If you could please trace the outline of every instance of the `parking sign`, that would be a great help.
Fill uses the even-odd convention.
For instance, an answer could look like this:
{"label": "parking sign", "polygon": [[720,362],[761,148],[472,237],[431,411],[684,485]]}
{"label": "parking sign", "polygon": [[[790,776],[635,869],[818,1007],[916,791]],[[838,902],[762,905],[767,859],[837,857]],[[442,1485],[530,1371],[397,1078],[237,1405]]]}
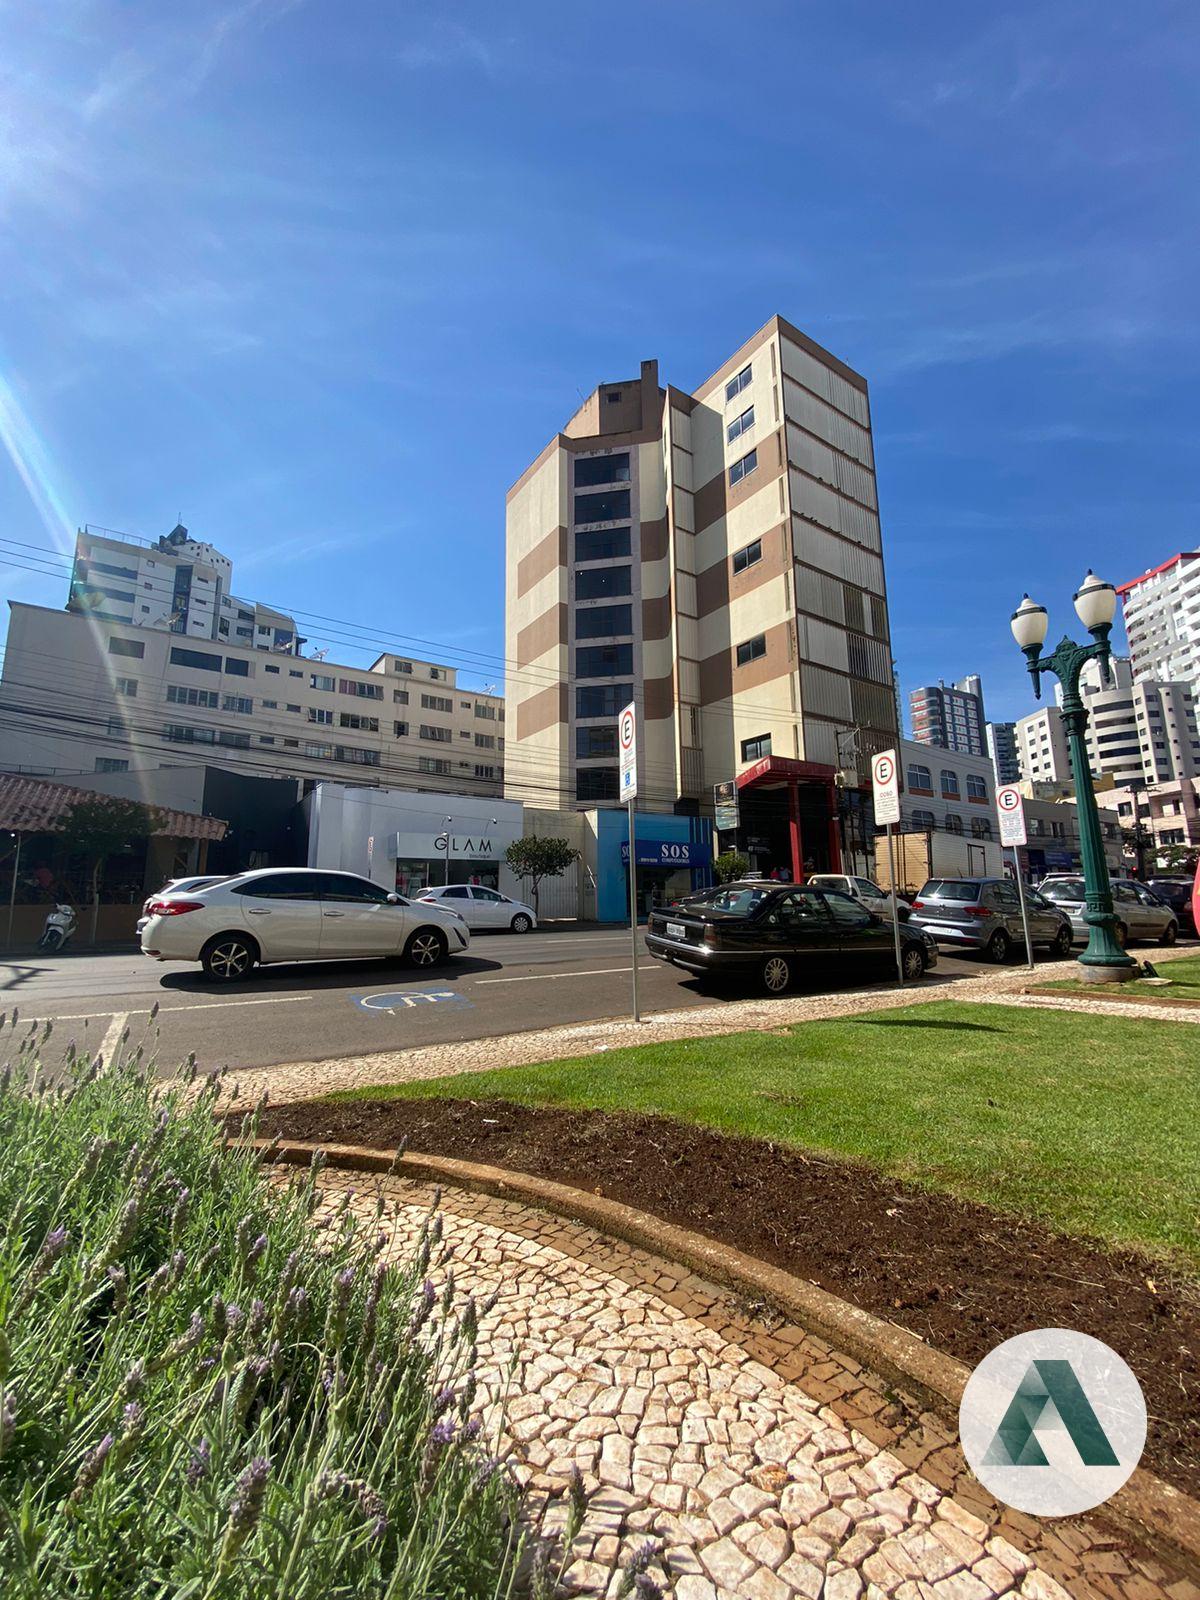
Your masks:
{"label": "parking sign", "polygon": [[897,756],[895,749],[877,753],[872,759],[872,776],[874,811],[876,823],[884,825],[898,823],[901,818]]}
{"label": "parking sign", "polygon": [[636,750],[637,740],[635,703],[630,703],[621,712],[618,721],[618,735],[620,766],[619,796],[622,802],[634,799],[637,793],[637,763]]}
{"label": "parking sign", "polygon": [[1014,847],[1026,844],[1027,837],[1023,806],[1023,797],[1019,787],[1012,785],[997,787],[996,800],[999,816],[1000,838],[1001,845]]}

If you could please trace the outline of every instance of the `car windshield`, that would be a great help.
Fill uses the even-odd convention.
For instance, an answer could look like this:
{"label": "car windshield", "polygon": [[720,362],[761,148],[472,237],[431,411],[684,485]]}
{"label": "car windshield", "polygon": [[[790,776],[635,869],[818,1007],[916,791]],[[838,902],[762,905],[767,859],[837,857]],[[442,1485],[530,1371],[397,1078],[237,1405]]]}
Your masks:
{"label": "car windshield", "polygon": [[980,891],[980,884],[976,881],[948,880],[931,880],[921,889],[919,899],[936,899],[969,903],[977,901]]}
{"label": "car windshield", "polygon": [[722,890],[713,896],[711,902],[712,907],[720,911],[733,914],[750,915],[772,891],[770,888],[742,886]]}
{"label": "car windshield", "polygon": [[1082,879],[1061,879],[1043,885],[1039,892],[1052,901],[1082,901],[1085,897],[1085,886]]}

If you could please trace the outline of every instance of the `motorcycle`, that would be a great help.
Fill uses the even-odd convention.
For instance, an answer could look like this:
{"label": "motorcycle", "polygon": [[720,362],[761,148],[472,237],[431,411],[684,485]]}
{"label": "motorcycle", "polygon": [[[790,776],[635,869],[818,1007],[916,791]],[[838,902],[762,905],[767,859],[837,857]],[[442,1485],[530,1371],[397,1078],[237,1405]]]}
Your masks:
{"label": "motorcycle", "polygon": [[76,912],[71,906],[59,904],[47,915],[42,933],[37,943],[38,951],[55,952],[61,949],[75,932],[77,924]]}

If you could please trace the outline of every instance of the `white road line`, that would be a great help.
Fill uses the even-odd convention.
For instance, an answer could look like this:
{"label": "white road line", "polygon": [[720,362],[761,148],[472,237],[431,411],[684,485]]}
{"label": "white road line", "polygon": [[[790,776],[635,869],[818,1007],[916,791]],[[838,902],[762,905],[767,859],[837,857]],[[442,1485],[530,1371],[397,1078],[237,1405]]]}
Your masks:
{"label": "white road line", "polygon": [[[494,979],[484,979],[476,980],[477,986],[493,984],[570,979],[583,976],[632,973],[632,965],[607,969],[593,969],[563,973],[535,974]],[[638,972],[654,970],[658,964],[654,962],[639,965]]]}
{"label": "white road line", "polygon": [[112,1019],[101,1043],[98,1054],[102,1066],[106,1069],[110,1066],[121,1042],[121,1037],[128,1019],[129,1013],[111,1013]]}
{"label": "white road line", "polygon": [[[160,1017],[182,1012],[204,1009],[223,1009],[231,1007],[268,1004],[291,1003],[312,999],[312,995],[293,996],[221,1001],[166,1007],[160,1006]],[[119,1017],[126,1019],[131,1016],[148,1016],[152,1007],[145,1006],[125,1012],[99,1011],[50,1017],[31,1017],[27,1019],[31,1024],[42,1024],[48,1021],[56,1023],[79,1020],[87,1021],[102,1017]]]}

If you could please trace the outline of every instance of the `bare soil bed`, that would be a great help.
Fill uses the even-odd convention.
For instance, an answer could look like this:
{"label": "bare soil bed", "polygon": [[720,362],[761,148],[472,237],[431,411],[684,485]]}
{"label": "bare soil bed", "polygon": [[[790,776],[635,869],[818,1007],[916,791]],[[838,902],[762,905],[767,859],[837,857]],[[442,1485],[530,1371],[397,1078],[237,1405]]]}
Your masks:
{"label": "bare soil bed", "polygon": [[261,1132],[291,1140],[393,1149],[402,1138],[416,1151],[507,1167],[627,1202],[672,1223],[707,1234],[822,1287],[916,1333],[929,1343],[972,1365],[1003,1338],[1034,1327],[1067,1326],[1103,1339],[1125,1358],[1143,1385],[1151,1420],[1143,1464],[1192,1494],[1200,1493],[1200,1292],[1145,1258],[1053,1232],[1035,1223],[914,1187],[860,1166],[658,1118],[527,1107],[500,1101],[392,1100],[338,1104],[302,1102],[266,1109]]}

